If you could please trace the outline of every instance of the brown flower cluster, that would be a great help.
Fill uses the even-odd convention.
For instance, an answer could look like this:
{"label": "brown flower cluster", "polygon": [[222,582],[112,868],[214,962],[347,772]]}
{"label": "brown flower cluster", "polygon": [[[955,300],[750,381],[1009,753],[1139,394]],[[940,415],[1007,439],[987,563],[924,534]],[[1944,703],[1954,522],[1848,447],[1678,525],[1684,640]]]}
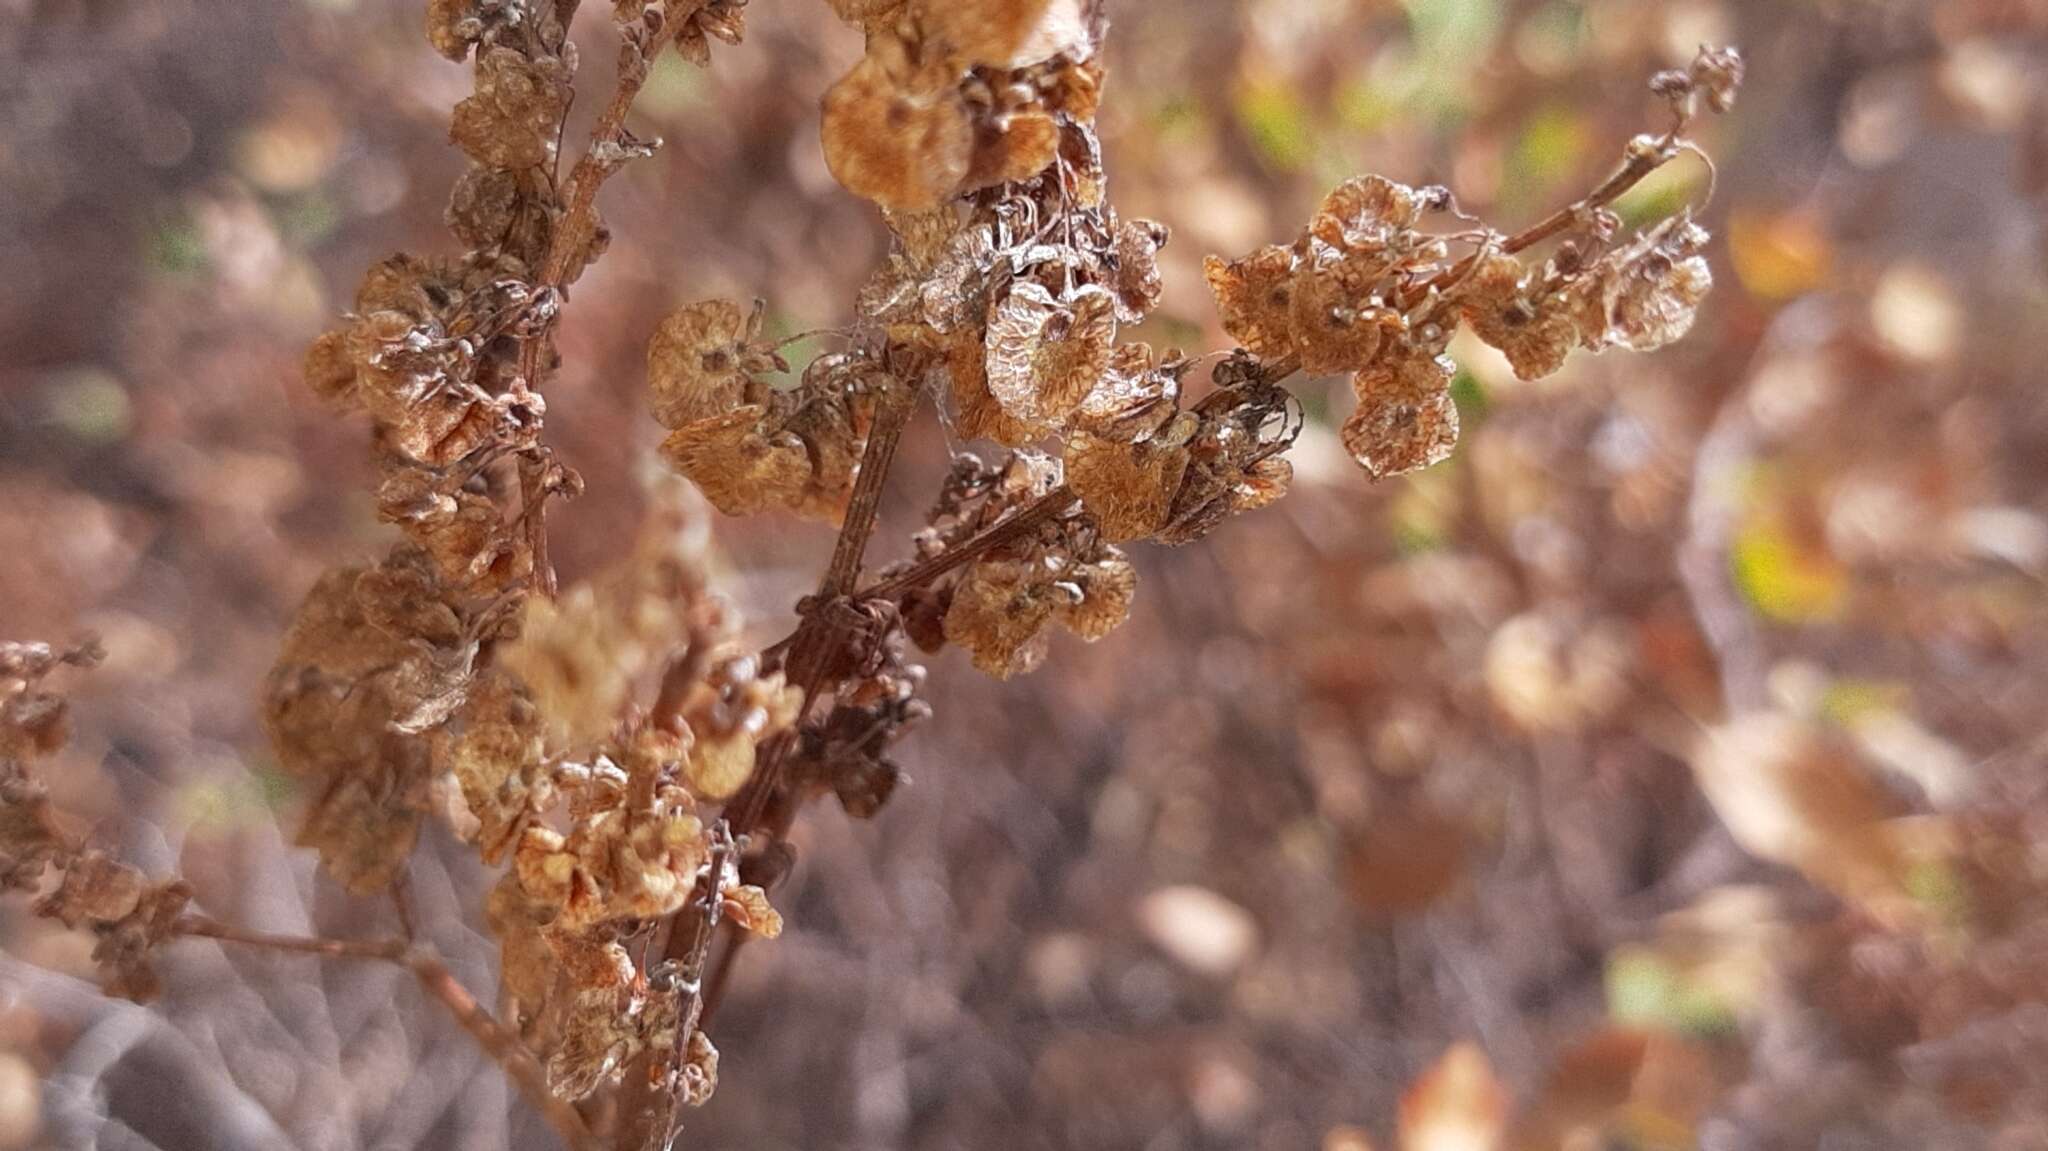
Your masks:
{"label": "brown flower cluster", "polygon": [[[1423,230],[1427,216],[1453,210],[1450,194],[1441,188],[1414,189],[1377,176],[1349,180],[1332,191],[1291,246],[1268,245],[1235,261],[1209,257],[1205,271],[1227,331],[1257,357],[1282,360],[1312,373],[1350,373],[1357,406],[1342,428],[1343,441],[1355,460],[1375,479],[1404,474],[1441,461],[1457,444],[1459,418],[1448,391],[1458,368],[1444,353],[1460,324],[1506,355],[1517,374],[1530,380],[1557,372],[1573,349],[1653,351],[1685,335],[1713,282],[1703,255],[1708,236],[1685,211],[1637,235],[1627,235],[1609,203],[1644,175],[1693,147],[1683,136],[1702,102],[1716,112],[1731,107],[1743,65],[1730,49],[1703,49],[1689,69],[1656,76],[1651,89],[1671,103],[1675,122],[1670,132],[1632,140],[1621,167],[1599,190],[1528,232],[1513,237],[1469,224],[1442,235]],[[1532,267],[1517,253],[1556,236],[1564,237],[1549,257]],[[1454,262],[1454,244],[1472,249]]]}
{"label": "brown flower cluster", "polygon": [[687,305],[663,320],[647,351],[650,394],[656,419],[670,430],[661,453],[677,471],[693,480],[719,510],[730,515],[751,514],[773,507],[836,523],[850,495],[877,395],[892,379],[880,361],[859,351],[822,356],[809,365],[796,389],[775,389],[759,375],[789,367],[760,336],[763,304],[744,310],[729,300],[710,300]]}
{"label": "brown flower cluster", "polygon": [[[179,880],[154,882],[63,828],[49,801],[46,788],[30,765],[61,750],[67,740],[66,700],[46,686],[45,679],[60,667],[90,668],[103,657],[97,643],[89,642],[62,651],[40,643],[0,642],[0,890],[46,891],[34,906],[35,913],[94,935],[93,955],[107,993],[145,1003],[160,992],[160,981],[150,962],[152,952],[172,935],[191,893]],[[46,871],[57,873],[55,886],[44,883]]]}

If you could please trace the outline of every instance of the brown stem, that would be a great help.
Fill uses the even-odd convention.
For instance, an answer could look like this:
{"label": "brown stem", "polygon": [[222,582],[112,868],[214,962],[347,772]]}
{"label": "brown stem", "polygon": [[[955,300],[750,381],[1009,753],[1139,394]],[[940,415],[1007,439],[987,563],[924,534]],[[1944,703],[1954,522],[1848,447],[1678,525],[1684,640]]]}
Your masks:
{"label": "brown stem", "polygon": [[[858,582],[862,561],[878,515],[881,492],[904,431],[915,407],[917,391],[892,391],[882,398],[864,449],[854,488],[829,565],[815,600],[821,604],[850,595]],[[799,729],[820,696],[838,628],[832,616],[821,609],[806,614],[791,641],[785,668],[788,679],[803,688],[804,696],[795,724],[764,746],[762,760],[746,785],[727,807],[727,816],[734,836],[745,837],[756,827],[769,800],[782,784],[781,776]]]}
{"label": "brown stem", "polygon": [[[858,581],[861,565],[878,514],[882,489],[919,393],[905,388],[886,393],[879,402],[835,546],[817,598],[820,603],[848,595]],[[804,691],[796,724],[761,747],[756,768],[745,787],[726,805],[724,817],[733,837],[745,836],[759,825],[763,813],[779,791],[796,732],[822,692],[838,629],[828,612],[814,611],[806,615],[789,641],[784,668],[788,679]],[[657,1111],[646,1094],[652,1079],[643,1057],[627,1069],[622,1099],[621,1147],[641,1147]],[[716,917],[685,913],[671,919],[662,951],[664,958],[681,964],[702,963],[716,925]],[[689,1030],[678,1035],[677,1058],[688,1048]]]}
{"label": "brown stem", "polygon": [[1029,503],[1016,513],[974,536],[870,587],[863,594],[870,597],[893,598],[922,585],[999,547],[1022,537],[1038,526],[1064,514],[1074,506],[1078,498],[1071,488],[1062,485]]}
{"label": "brown stem", "polygon": [[1675,134],[1660,139],[1654,143],[1631,142],[1622,164],[1589,194],[1507,239],[1502,246],[1502,251],[1510,255],[1516,254],[1564,231],[1587,214],[1612,203],[1680,153]]}
{"label": "brown stem", "polygon": [[[601,185],[619,167],[615,152],[626,136],[625,119],[652,70],[652,63],[671,41],[682,21],[671,17],[650,33],[637,49],[623,49],[618,84],[592,132],[588,146],[571,171],[563,198],[565,209],[552,234],[536,285],[536,297],[558,298],[573,262],[586,248],[596,228],[595,198]],[[525,532],[532,559],[536,590],[550,599],[557,594],[557,578],[549,558],[546,525],[545,461],[531,452],[522,458],[519,469]],[[538,391],[557,313],[551,315],[523,342],[519,371],[529,387]]]}
{"label": "brown stem", "polygon": [[[1496,250],[1512,256],[1565,232],[1592,212],[1610,205],[1683,151],[1675,132],[1651,142],[1632,141],[1622,162],[1603,182],[1585,196],[1502,241]],[[1412,286],[1401,298],[1402,308],[1411,308],[1422,301],[1432,287],[1454,283],[1475,269],[1484,247],[1428,279]]]}
{"label": "brown stem", "polygon": [[280,935],[246,930],[197,915],[184,915],[175,923],[176,934],[300,954],[390,962],[409,970],[429,996],[440,1002],[502,1070],[572,1151],[606,1151],[572,1105],[556,1096],[548,1087],[545,1071],[534,1056],[458,982],[440,958],[403,940],[346,940]]}

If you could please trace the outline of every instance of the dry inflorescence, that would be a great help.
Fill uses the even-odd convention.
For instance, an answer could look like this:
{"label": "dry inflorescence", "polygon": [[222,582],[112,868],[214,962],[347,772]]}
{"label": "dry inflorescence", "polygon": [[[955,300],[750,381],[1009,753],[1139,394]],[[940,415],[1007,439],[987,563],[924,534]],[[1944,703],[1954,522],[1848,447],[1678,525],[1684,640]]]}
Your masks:
{"label": "dry inflorescence", "polygon": [[[1038,668],[1054,627],[1093,642],[1129,616],[1138,579],[1122,544],[1185,544],[1286,494],[1303,409],[1284,384],[1295,373],[1349,374],[1358,400],[1341,439],[1372,478],[1394,477],[1444,459],[1458,439],[1448,342],[1462,324],[1531,378],[1555,371],[1574,348],[1651,350],[1684,335],[1712,280],[1689,212],[1630,235],[1609,205],[1681,152],[1698,107],[1727,108],[1742,69],[1734,52],[1714,49],[1652,85],[1675,113],[1670,131],[1634,140],[1615,174],[1579,202],[1515,236],[1474,224],[1445,191],[1361,176],[1334,189],[1294,241],[1205,265],[1233,351],[1201,359],[1118,337],[1159,304],[1165,226],[1114,210],[1094,121],[1104,82],[1101,0],[833,0],[834,11],[866,33],[866,55],[823,96],[823,155],[841,184],[880,206],[894,241],[833,350],[778,387],[789,366],[763,332],[764,305],[708,299],[664,319],[647,348],[649,402],[667,465],[729,516],[780,509],[839,526],[833,559],[794,636],[758,654],[737,647],[732,616],[708,589],[706,519],[681,479],[654,480],[647,528],[613,572],[558,590],[545,548],[548,504],[582,485],[542,439],[553,331],[573,283],[610,241],[593,204],[604,179],[653,147],[623,125],[656,54],[671,46],[697,64],[744,33],[744,0],[615,0],[620,84],[567,178],[556,167],[578,58],[564,31],[572,5],[430,0],[428,38],[449,60],[471,62],[475,91],[455,107],[450,135],[471,162],[447,208],[460,257],[396,255],[369,270],[343,323],[314,342],[304,368],[311,388],[371,421],[379,515],[403,537],[382,560],[330,571],[305,598],[265,689],[263,713],[280,761],[308,797],[300,839],[351,892],[396,894],[421,827],[438,819],[503,873],[484,911],[502,946],[503,1021],[482,1012],[430,957],[408,944],[277,939],[186,916],[183,885],[151,882],[62,830],[26,764],[61,743],[62,704],[42,683],[58,664],[91,664],[92,649],[0,648],[0,876],[17,889],[62,874],[37,909],[96,933],[110,991],[148,995],[150,950],[179,934],[404,963],[500,1061],[566,1140],[577,1146],[666,1146],[678,1105],[703,1103],[715,1085],[719,1058],[704,1029],[743,938],[781,930],[766,892],[793,859],[784,836],[804,802],[830,793],[855,817],[873,816],[902,782],[888,749],[928,713],[911,650],[956,646],[998,678]],[[960,433],[1000,445],[994,460],[959,453],[908,556],[861,583],[881,487],[912,411],[937,396]],[[571,1106],[605,1092],[615,1106]]]}

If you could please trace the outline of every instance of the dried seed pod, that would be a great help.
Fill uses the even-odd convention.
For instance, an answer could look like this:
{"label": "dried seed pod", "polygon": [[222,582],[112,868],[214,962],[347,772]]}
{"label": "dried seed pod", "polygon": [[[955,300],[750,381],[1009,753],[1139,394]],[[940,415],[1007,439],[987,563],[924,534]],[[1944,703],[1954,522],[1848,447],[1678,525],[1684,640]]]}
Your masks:
{"label": "dried seed pod", "polygon": [[472,46],[483,33],[483,22],[478,13],[476,0],[428,0],[426,11],[426,30],[429,41],[438,52],[451,61],[460,62],[466,59]]}
{"label": "dried seed pod", "polygon": [[1504,353],[1518,378],[1530,381],[1548,376],[1562,367],[1578,339],[1578,327],[1566,296],[1544,291],[1537,277],[1529,275],[1516,258],[1495,252],[1488,255],[1473,271],[1456,297],[1460,315],[1479,339]]}
{"label": "dried seed pod", "polygon": [[1072,414],[1098,382],[1110,363],[1115,332],[1114,297],[1108,290],[1090,285],[1060,298],[1035,281],[1020,281],[993,311],[987,333],[987,389],[1008,415],[1030,423],[1057,424]]}
{"label": "dried seed pod", "polygon": [[90,927],[95,937],[92,957],[100,968],[105,993],[146,1003],[161,993],[161,983],[148,961],[151,951],[173,936],[174,925],[190,899],[190,887],[179,881],[150,883],[141,872],[96,850],[88,850],[69,863],[59,886],[36,904],[36,914],[57,918],[69,928]]}
{"label": "dried seed pod", "polygon": [[671,431],[701,420],[726,415],[741,404],[752,372],[772,367],[772,351],[756,343],[765,311],[759,303],[749,312],[731,300],[715,299],[688,304],[665,317],[650,342],[647,354],[650,399],[656,419]]}
{"label": "dried seed pod", "polygon": [[1282,357],[1294,350],[1293,308],[1294,278],[1294,253],[1287,248],[1269,244],[1240,259],[1226,262],[1213,255],[1205,258],[1204,274],[1216,299],[1225,331],[1254,355],[1270,358]]}
{"label": "dried seed pod", "polygon": [[1184,412],[1162,430],[1135,442],[1125,442],[1076,430],[1066,440],[1064,457],[1068,484],[1075,490],[1107,541],[1118,542],[1146,538],[1165,526],[1191,459],[1188,446],[1199,420]]}
{"label": "dried seed pod", "polygon": [[952,196],[969,172],[975,133],[955,85],[902,79],[872,50],[831,88],[824,98],[822,137],[827,164],[837,180],[851,191],[888,208],[904,211],[927,211]]}
{"label": "dried seed pod", "polygon": [[1375,294],[1379,281],[1379,269],[1362,270],[1359,262],[1335,257],[1297,268],[1293,278],[1291,320],[1302,367],[1309,372],[1326,373],[1357,370],[1372,363],[1387,338],[1398,335],[1405,322],[1399,313],[1380,304]]}
{"label": "dried seed pod", "polygon": [[987,122],[977,131],[975,147],[968,169],[959,186],[961,192],[1030,180],[1052,165],[1057,156],[1060,136],[1059,126],[1050,114],[1034,109],[1026,109],[1001,117],[999,122]]}
{"label": "dried seed pod", "polygon": [[1585,302],[1579,313],[1581,341],[1596,350],[1619,345],[1637,351],[1653,351],[1683,337],[1692,328],[1698,308],[1714,285],[1711,268],[1701,253],[1708,239],[1706,231],[1691,221],[1689,213],[1680,213],[1596,263],[1579,289]]}
{"label": "dried seed pod", "polygon": [[1166,225],[1152,220],[1136,219],[1123,221],[1117,229],[1113,248],[1114,278],[1111,286],[1116,296],[1118,321],[1128,324],[1140,323],[1158,305],[1163,289],[1163,280],[1157,261],[1159,251],[1169,240],[1171,233]]}
{"label": "dried seed pod", "polygon": [[1058,619],[1068,631],[1087,642],[1095,642],[1106,636],[1127,619],[1135,596],[1137,577],[1135,569],[1121,551],[1113,547],[1103,547],[1099,556],[1064,573],[1062,583],[1078,591],[1078,599],[1063,605],[1058,612]]}
{"label": "dried seed pod", "polygon": [[762,404],[746,404],[721,415],[678,427],[661,445],[662,456],[680,473],[692,480],[721,513],[736,516],[754,514],[770,507],[791,507],[801,501],[811,476],[810,459],[803,443],[796,436],[771,429],[766,423],[770,410]]}
{"label": "dried seed pod", "polygon": [[521,205],[520,179],[515,172],[480,164],[472,164],[457,181],[443,219],[457,238],[474,248],[488,248],[506,241],[512,233]]}
{"label": "dried seed pod", "polygon": [[46,866],[61,860],[70,850],[48,801],[46,785],[32,775],[15,756],[0,756],[0,889],[32,891],[40,884]]}
{"label": "dried seed pod", "polygon": [[426,802],[430,769],[426,745],[399,730],[403,722],[451,712],[461,704],[463,683],[440,676],[439,652],[420,637],[399,634],[401,614],[378,605],[385,627],[375,626],[357,590],[363,569],[337,569],[321,579],[301,605],[267,683],[264,719],[280,766],[305,782],[314,796],[298,840],[321,851],[323,865],[347,887],[362,894],[381,890],[396,876],[410,852]]}
{"label": "dried seed pod", "polygon": [[1063,54],[1076,59],[1085,58],[1093,48],[1083,5],[1079,0],[924,0],[922,14],[937,36],[970,64],[999,69],[1023,68]]}
{"label": "dried seed pod", "polygon": [[1427,200],[1413,189],[1373,174],[1345,181],[1327,195],[1309,225],[1308,234],[1333,249],[1348,252],[1378,252],[1406,246],[1404,233],[1410,232],[1419,222]]}
{"label": "dried seed pod", "polygon": [[1351,456],[1376,480],[1416,471],[1441,461],[1452,452],[1458,437],[1458,414],[1448,390],[1456,369],[1450,358],[1404,342],[1372,367],[1353,376],[1352,385],[1359,404],[1342,428],[1342,439]]}
{"label": "dried seed pod", "polygon": [[355,385],[356,368],[349,349],[347,329],[326,331],[309,346],[303,362],[303,376],[309,388],[324,400],[339,403],[349,401]]}
{"label": "dried seed pod", "polygon": [[1034,670],[1043,660],[1048,649],[1044,631],[1059,603],[1051,587],[1028,561],[996,560],[973,564],[956,587],[944,623],[945,639],[967,651],[978,669],[1001,680]]}
{"label": "dried seed pod", "polygon": [[714,40],[735,47],[742,43],[745,32],[745,0],[701,0],[698,7],[687,15],[675,38],[676,49],[682,57],[698,67],[708,67],[711,61],[710,41]]}

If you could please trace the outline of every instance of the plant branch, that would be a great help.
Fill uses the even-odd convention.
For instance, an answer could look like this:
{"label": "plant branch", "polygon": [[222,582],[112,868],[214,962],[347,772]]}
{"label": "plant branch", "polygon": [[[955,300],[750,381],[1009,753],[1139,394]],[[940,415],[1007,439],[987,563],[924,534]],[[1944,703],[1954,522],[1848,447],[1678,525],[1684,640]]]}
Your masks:
{"label": "plant branch", "polygon": [[[543,322],[525,339],[520,356],[520,374],[530,388],[538,391],[565,280],[596,232],[595,198],[600,187],[620,166],[628,113],[651,73],[652,63],[672,40],[682,20],[666,19],[639,38],[624,29],[618,83],[592,131],[589,143],[569,174],[563,197],[565,208],[551,235],[533,295],[537,305],[545,303]],[[529,452],[520,458],[519,473],[525,533],[532,559],[536,589],[550,599],[558,592],[557,578],[549,558],[546,528],[547,464],[539,453]],[[565,24],[576,5],[563,4]]]}
{"label": "plant branch", "polygon": [[1059,517],[1073,508],[1079,497],[1067,486],[1061,485],[1034,500],[1017,512],[974,536],[872,586],[862,594],[867,597],[894,598],[970,562],[995,549],[1024,536],[1039,525]]}
{"label": "plant branch", "polygon": [[537,1110],[572,1151],[605,1151],[573,1106],[550,1091],[544,1069],[518,1038],[478,1003],[436,955],[400,939],[358,941],[281,935],[246,930],[198,915],[184,915],[173,928],[178,935],[300,954],[388,962],[409,970],[426,993],[444,1006],[460,1025],[516,1085],[527,1102]]}

